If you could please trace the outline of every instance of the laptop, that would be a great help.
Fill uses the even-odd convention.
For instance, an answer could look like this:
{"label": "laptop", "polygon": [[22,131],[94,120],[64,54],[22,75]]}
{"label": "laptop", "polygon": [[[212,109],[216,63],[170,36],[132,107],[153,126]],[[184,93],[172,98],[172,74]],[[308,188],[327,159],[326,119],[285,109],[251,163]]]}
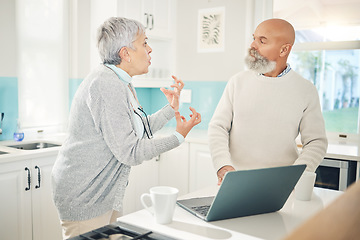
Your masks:
{"label": "laptop", "polygon": [[177,201],[178,205],[198,217],[206,221],[213,221],[233,218],[253,215],[274,212],[280,210],[284,205],[295,186],[305,169],[307,165],[292,165],[288,166],[278,167],[235,171],[227,172],[216,196],[186,199]]}

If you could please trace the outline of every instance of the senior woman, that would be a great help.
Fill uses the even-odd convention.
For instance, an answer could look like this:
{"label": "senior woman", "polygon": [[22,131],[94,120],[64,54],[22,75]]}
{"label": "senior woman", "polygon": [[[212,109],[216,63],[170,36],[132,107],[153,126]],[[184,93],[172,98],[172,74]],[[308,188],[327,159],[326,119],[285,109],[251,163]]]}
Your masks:
{"label": "senior woman", "polygon": [[[72,237],[102,226],[114,221],[121,215],[123,199],[131,167],[141,163],[180,145],[190,130],[201,121],[201,115],[191,108],[192,113],[188,121],[178,112],[180,91],[183,87],[183,82],[173,76],[175,83],[172,89],[161,89],[170,103],[151,116],[146,115],[137,99],[136,92],[131,83],[133,76],[147,73],[151,58],[149,54],[153,51],[147,43],[144,27],[138,22],[130,19],[113,17],[107,20],[99,28],[97,38],[97,44],[103,64],[101,64],[86,77],[79,87],[74,97],[69,120],[69,134],[60,151],[52,172],[53,198],[60,217],[64,238]],[[175,115],[177,126],[173,134],[162,137],[152,137],[153,133],[160,129]]]}

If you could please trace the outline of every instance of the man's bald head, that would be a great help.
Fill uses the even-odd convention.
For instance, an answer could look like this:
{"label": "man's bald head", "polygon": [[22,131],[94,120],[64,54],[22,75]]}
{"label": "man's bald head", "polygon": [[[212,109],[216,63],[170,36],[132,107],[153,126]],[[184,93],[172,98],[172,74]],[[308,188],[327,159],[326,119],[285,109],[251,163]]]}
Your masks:
{"label": "man's bald head", "polygon": [[270,19],[266,20],[259,24],[257,28],[263,28],[267,30],[270,35],[277,38],[277,40],[284,44],[289,44],[293,45],[295,41],[295,31],[292,25],[288,22],[286,20],[273,18],[275,19]]}

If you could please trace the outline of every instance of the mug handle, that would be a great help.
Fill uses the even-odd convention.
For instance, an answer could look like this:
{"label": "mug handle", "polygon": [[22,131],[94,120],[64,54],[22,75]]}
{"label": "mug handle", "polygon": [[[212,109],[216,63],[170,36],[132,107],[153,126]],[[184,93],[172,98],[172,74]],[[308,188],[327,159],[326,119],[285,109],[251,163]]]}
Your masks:
{"label": "mug handle", "polygon": [[153,216],[154,214],[154,212],[150,210],[150,207],[152,206],[148,206],[145,202],[144,200],[147,196],[149,198],[152,203],[151,196],[151,195],[147,193],[143,193],[145,194],[142,194],[140,198],[141,202],[141,203],[145,209],[151,213]]}

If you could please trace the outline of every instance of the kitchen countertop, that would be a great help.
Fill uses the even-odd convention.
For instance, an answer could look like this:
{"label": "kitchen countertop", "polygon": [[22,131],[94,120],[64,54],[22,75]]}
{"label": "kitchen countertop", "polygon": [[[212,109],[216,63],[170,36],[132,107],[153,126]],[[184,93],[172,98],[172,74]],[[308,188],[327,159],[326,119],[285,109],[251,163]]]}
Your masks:
{"label": "kitchen countertop", "polygon": [[[36,153],[33,151],[24,151],[12,148],[6,147],[8,145],[37,141],[49,142],[51,143],[62,144],[66,136],[66,133],[61,133],[57,134],[53,134],[28,140],[24,140],[23,142],[17,142],[12,140],[6,141],[0,141],[0,151],[12,153],[17,153],[15,154],[6,154],[0,155],[0,161],[5,158],[12,157],[10,158],[16,157],[15,158],[25,154],[33,154],[50,153],[54,151],[58,151],[60,147],[56,147],[45,149],[37,150]],[[355,143],[332,142],[330,141],[328,145],[328,149],[325,157],[330,158],[343,160],[360,161],[360,147]],[[208,144],[208,134],[206,129],[192,129],[184,141],[191,143]],[[172,127],[166,127],[154,134],[160,136],[163,135],[172,134],[176,129]]]}
{"label": "kitchen countertop", "polygon": [[[360,148],[358,144],[356,143],[348,143],[337,141],[329,141],[328,146],[327,152],[325,157],[328,158],[338,159],[343,160],[360,161]],[[208,135],[207,130],[192,129],[189,133],[185,140],[185,141],[193,143],[197,143],[208,144]],[[164,131],[160,131],[160,133],[171,133],[170,129],[165,129]],[[174,129],[171,130],[174,131]]]}
{"label": "kitchen countertop", "polygon": [[51,143],[59,145],[63,145],[62,144],[66,136],[66,134],[63,133],[59,134],[54,134],[35,138],[27,139],[22,140],[24,141],[19,142],[12,140],[0,141],[0,152],[7,152],[7,154],[0,154],[0,163],[4,163],[14,161],[23,160],[31,158],[50,156],[57,155],[60,148],[60,146],[46,148],[42,149],[30,150],[24,150],[13,148],[7,146],[22,144],[38,142],[42,142]]}
{"label": "kitchen countertop", "polygon": [[[206,222],[194,216],[178,206],[176,206],[173,222],[166,225],[157,224],[154,219],[148,211],[143,210],[118,218],[118,221],[131,224],[173,237],[186,240],[233,239],[242,239],[246,240],[259,239],[280,239],[285,237],[297,227],[341,195],[343,192],[319,188],[314,188],[313,195],[311,201],[302,201],[296,200],[293,192],[282,209],[277,212],[246,217],[210,222]],[[213,186],[185,195],[178,199],[203,196],[214,196],[218,189],[218,186]]]}
{"label": "kitchen countertop", "polygon": [[356,161],[360,162],[360,150],[359,146],[355,143],[347,143],[333,142],[329,142],[328,145],[327,153],[326,154],[326,158],[342,159],[347,160]]}
{"label": "kitchen countertop", "polygon": [[[360,161],[360,146],[356,143],[348,143],[336,141],[329,141],[328,146],[327,152],[325,158],[331,158],[343,160]],[[193,143],[208,144],[208,134],[207,130],[203,129],[192,129],[189,133],[185,140],[187,142]],[[169,134],[176,130],[173,128],[164,128],[163,130],[159,131],[158,135],[165,134]]]}

